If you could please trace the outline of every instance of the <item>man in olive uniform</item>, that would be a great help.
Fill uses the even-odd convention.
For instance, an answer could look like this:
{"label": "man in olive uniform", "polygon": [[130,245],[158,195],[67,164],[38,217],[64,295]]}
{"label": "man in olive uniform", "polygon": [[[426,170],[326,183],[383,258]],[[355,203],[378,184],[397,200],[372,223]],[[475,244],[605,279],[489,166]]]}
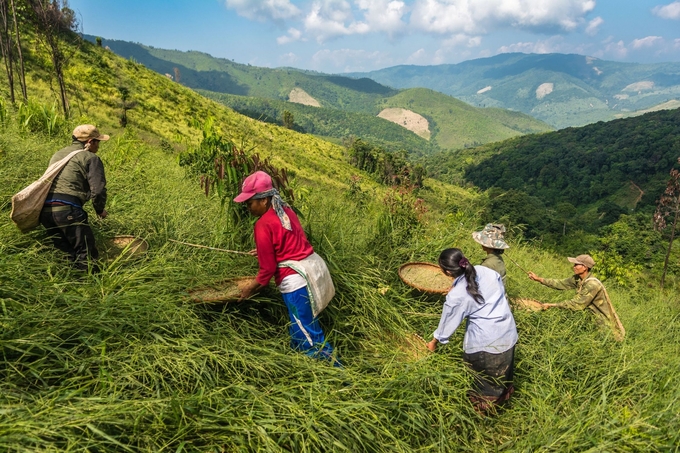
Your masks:
{"label": "man in olive uniform", "polygon": [[551,288],[559,290],[567,290],[576,289],[576,295],[570,300],[558,303],[545,303],[541,305],[544,310],[551,308],[562,308],[574,310],[582,310],[587,308],[597,315],[598,319],[612,328],[617,339],[622,339],[625,333],[608,296],[603,284],[591,274],[591,269],[596,265],[591,256],[585,254],[574,257],[567,258],[569,262],[573,264],[574,275],[563,280],[557,279],[542,278],[532,272],[528,272],[529,278]]}
{"label": "man in olive uniform", "polygon": [[482,231],[474,232],[472,234],[473,239],[482,246],[487,255],[481,263],[482,266],[489,268],[497,272],[501,277],[504,284],[506,280],[506,267],[502,257],[504,250],[510,247],[504,240],[505,227],[501,224],[494,224],[488,223]]}
{"label": "man in olive uniform", "polygon": [[54,180],[40,215],[40,222],[51,235],[55,247],[67,253],[77,269],[88,270],[88,259],[97,260],[98,254],[93,233],[88,223],[87,213],[83,209],[83,204],[91,199],[96,214],[101,218],[108,216],[105,208],[107,196],[106,189],[106,180],[102,161],[97,155],[101,141],[109,140],[109,135],[102,135],[94,125],[80,125],[74,129],[72,136],[72,144],[56,152],[52,157],[49,164],[55,163],[77,150],[82,150],[71,158]]}

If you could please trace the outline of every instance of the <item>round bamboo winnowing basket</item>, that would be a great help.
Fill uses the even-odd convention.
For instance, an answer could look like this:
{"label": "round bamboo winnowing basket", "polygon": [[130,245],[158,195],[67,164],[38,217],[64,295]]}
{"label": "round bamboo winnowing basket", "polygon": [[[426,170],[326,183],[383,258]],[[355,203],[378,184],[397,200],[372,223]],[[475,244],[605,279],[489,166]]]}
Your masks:
{"label": "round bamboo winnowing basket", "polygon": [[123,255],[127,258],[136,258],[145,254],[148,250],[149,246],[147,241],[141,238],[130,235],[118,235],[106,241],[106,254],[111,258]]}
{"label": "round bamboo winnowing basket", "polygon": [[543,306],[541,302],[534,299],[522,298],[516,298],[511,300],[513,306],[522,309],[530,311],[543,311]]}
{"label": "round bamboo winnowing basket", "polygon": [[398,271],[398,275],[404,283],[423,292],[437,294],[447,294],[453,286],[453,278],[445,275],[441,270],[439,266],[431,263],[423,262],[412,262],[401,265]]}
{"label": "round bamboo winnowing basket", "polygon": [[211,285],[203,286],[188,290],[191,301],[198,303],[224,303],[237,301],[240,297],[242,290],[253,283],[257,277],[249,277],[239,277],[224,280]]}

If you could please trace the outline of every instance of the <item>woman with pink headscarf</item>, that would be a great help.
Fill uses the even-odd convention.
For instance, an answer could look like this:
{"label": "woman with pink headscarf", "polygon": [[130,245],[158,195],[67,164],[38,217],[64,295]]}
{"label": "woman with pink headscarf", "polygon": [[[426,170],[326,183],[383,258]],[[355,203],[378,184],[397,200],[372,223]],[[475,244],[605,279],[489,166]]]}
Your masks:
{"label": "woman with pink headscarf", "polygon": [[306,236],[297,216],[287,203],[282,200],[277,189],[273,187],[272,178],[264,171],[257,171],[244,180],[241,193],[233,200],[237,202],[245,202],[247,208],[252,215],[258,217],[254,227],[254,235],[259,266],[259,271],[255,282],[242,290],[241,300],[248,298],[267,285],[273,276],[287,308],[290,320],[291,347],[313,357],[332,361],[336,365],[340,365],[332,355],[334,349],[326,340],[317,316],[334,295],[334,287],[325,262],[314,251]]}

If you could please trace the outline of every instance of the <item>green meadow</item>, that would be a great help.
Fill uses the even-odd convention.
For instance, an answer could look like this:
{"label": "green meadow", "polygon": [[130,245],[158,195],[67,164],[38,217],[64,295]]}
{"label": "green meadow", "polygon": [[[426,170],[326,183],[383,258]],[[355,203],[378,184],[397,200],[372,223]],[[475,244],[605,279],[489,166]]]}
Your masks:
{"label": "green meadow", "polygon": [[[437,326],[443,298],[420,294],[401,283],[396,270],[410,260],[434,262],[442,249],[457,245],[476,263],[484,257],[470,233],[481,228],[486,193],[429,179],[418,192],[408,193],[383,186],[349,164],[344,148],[319,139],[244,117],[136,63],[85,43],[67,67],[72,114],[68,120],[50,108],[54,99],[46,57],[36,51],[28,79],[30,105],[12,107],[4,91],[0,140],[0,422],[0,450],[16,452],[182,452],[283,451],[414,452],[579,451],[600,452],[677,451],[680,444],[680,305],[677,276],[670,276],[663,291],[657,280],[637,270],[625,281],[604,281],[628,335],[620,344],[587,313],[552,310],[538,313],[515,310],[519,334],[516,356],[516,391],[508,407],[491,418],[476,414],[466,397],[472,378],[461,360],[462,327],[449,344],[430,355],[413,338],[414,333],[429,339]],[[198,182],[178,162],[179,153],[195,148],[202,138],[195,124],[211,117],[223,136],[289,170],[301,220],[316,251],[328,261],[338,294],[319,318],[344,367],[340,369],[289,350],[286,309],[274,287],[245,302],[206,306],[189,300],[189,288],[257,272],[255,258],[180,245],[170,239],[226,249],[250,250],[250,224],[234,224],[216,196],[206,197]],[[109,217],[100,222],[88,207],[99,245],[116,235],[131,234],[147,239],[150,250],[138,260],[105,255],[98,275],[71,270],[40,229],[22,235],[9,219],[11,196],[42,174],[52,153],[67,144],[74,125],[91,121],[113,137],[99,148],[108,178]],[[565,258],[542,248],[540,241],[527,241],[518,229],[508,236],[508,295],[556,302],[571,297],[529,281],[521,267],[543,276],[567,277],[572,271]],[[122,86],[138,104],[128,112],[128,128],[119,127]]]}

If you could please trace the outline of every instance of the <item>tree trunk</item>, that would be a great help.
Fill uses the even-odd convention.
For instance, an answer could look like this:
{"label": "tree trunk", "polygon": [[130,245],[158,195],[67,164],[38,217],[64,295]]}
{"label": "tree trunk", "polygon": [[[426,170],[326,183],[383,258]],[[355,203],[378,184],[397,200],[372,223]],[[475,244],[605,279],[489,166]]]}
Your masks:
{"label": "tree trunk", "polygon": [[21,87],[23,97],[25,102],[27,99],[27,90],[25,78],[25,72],[23,55],[21,47],[21,41],[20,34],[18,26],[18,21],[15,4],[14,0],[10,0],[11,5],[15,31],[16,40],[17,52],[19,59],[19,80]]}
{"label": "tree trunk", "polygon": [[664,263],[664,267],[662,276],[661,281],[661,288],[665,287],[664,286],[665,278],[667,272],[667,268],[670,254],[671,253],[678,216],[680,213],[680,197],[675,207],[675,213],[673,223],[671,229],[671,235]]}
{"label": "tree trunk", "polygon": [[7,74],[11,101],[14,105],[15,101],[14,84],[11,37],[9,30],[8,13],[8,9],[7,0],[0,0],[0,16],[2,27],[0,39],[0,44]]}

